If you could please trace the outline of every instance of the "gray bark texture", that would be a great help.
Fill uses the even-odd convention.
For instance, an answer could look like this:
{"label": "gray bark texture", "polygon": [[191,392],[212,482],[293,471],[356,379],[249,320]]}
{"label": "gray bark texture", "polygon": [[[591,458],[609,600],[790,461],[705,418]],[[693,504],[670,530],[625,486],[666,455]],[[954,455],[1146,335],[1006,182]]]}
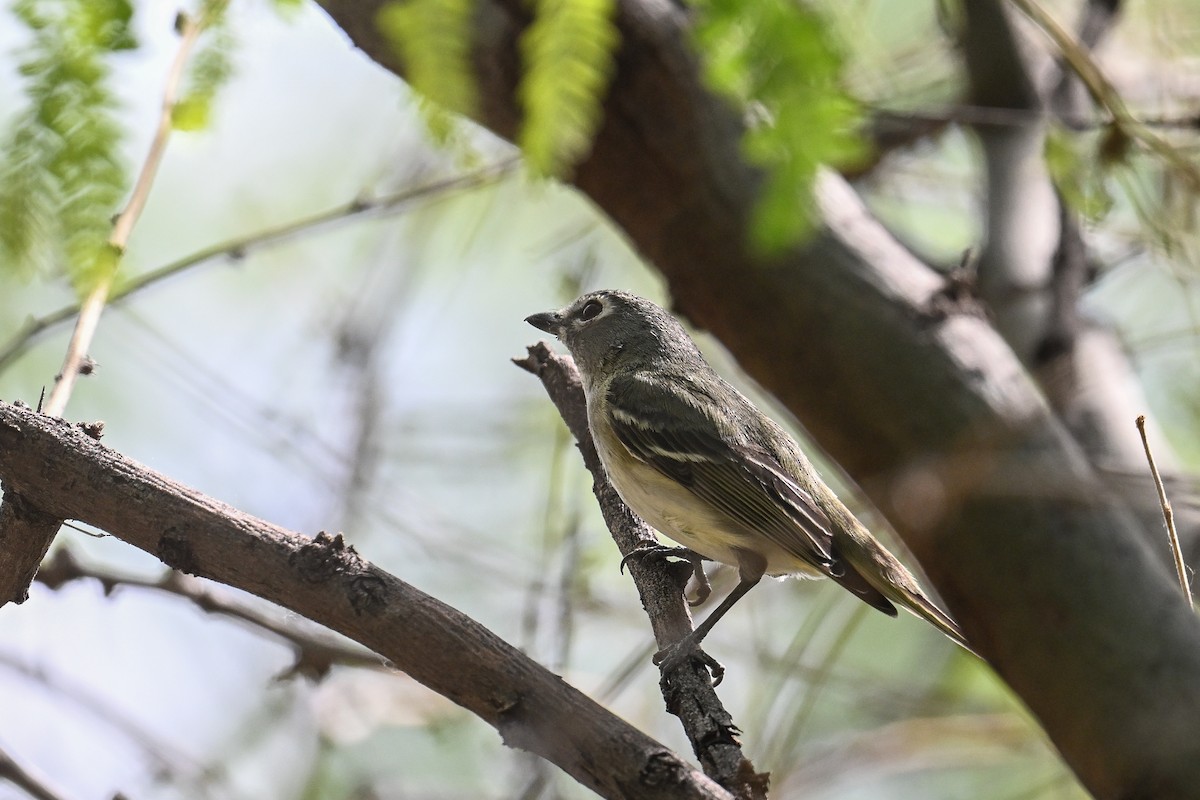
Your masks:
{"label": "gray bark texture", "polygon": [[[1053,341],[1052,356],[1066,354],[1072,382],[1048,388],[1045,357],[1024,321],[1041,319],[1045,337],[1061,337],[1063,298],[1054,295],[1053,270],[1017,272],[1017,258],[1055,258],[1059,219],[1025,243],[1013,196],[1021,186],[999,180],[1006,159],[1029,158],[1029,136],[997,135],[987,156],[997,195],[986,265],[989,292],[1045,291],[1044,298],[1026,297],[996,318],[1013,322],[1011,344],[979,308],[903,247],[869,214],[842,177],[825,173],[816,188],[823,224],[815,239],[769,260],[754,256],[744,237],[762,177],[739,156],[740,115],[704,89],[687,39],[688,11],[667,0],[618,0],[618,21],[622,39],[601,131],[571,180],[617,224],[667,282],[677,311],[720,339],[748,373],[789,408],[821,446],[855,478],[909,546],[977,649],[1029,707],[1087,789],[1100,798],[1191,798],[1200,784],[1200,626],[1167,568],[1151,486],[1128,478],[1114,482],[1098,472],[1109,443],[1126,473],[1137,444],[1134,424],[1107,409],[1138,404],[1131,370],[1114,369],[1124,383],[1088,372],[1087,360],[1075,360],[1076,337]],[[529,20],[527,5],[517,0],[479,0],[474,58],[483,101],[479,122],[508,139],[517,131],[518,38]],[[399,73],[396,58],[373,24],[382,0],[320,0],[329,15],[370,58]],[[1015,58],[976,61],[975,91],[982,97],[1001,77],[982,70],[1020,68]],[[966,12],[997,30],[998,4],[971,0]],[[997,107],[1032,106],[1033,87],[1022,81],[1012,97],[994,97]],[[1054,208],[1043,185],[1038,202]],[[979,46],[967,30],[963,47]]]}
{"label": "gray bark texture", "polygon": [[[280,605],[364,645],[418,681],[470,711],[497,729],[506,744],[540,755],[601,796],[611,798],[730,800],[733,796],[683,759],[602,707],[478,623],[366,561],[338,535],[309,538],[245,514],[136,463],[107,448],[77,426],[0,401],[0,479],[4,480],[6,517],[0,523],[16,534],[24,530],[13,519],[32,514],[35,521],[74,519],[89,524],[151,554],[178,571],[230,585]],[[8,501],[13,494],[37,498],[38,508]],[[749,769],[740,782],[748,786],[741,797],[755,797],[749,786],[756,778]]]}

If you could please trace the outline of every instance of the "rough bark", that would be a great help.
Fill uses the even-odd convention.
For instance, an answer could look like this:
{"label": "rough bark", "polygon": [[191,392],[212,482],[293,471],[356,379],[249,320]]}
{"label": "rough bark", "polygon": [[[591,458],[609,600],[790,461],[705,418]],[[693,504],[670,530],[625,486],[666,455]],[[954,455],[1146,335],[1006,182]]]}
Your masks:
{"label": "rough bark", "polygon": [[28,599],[28,590],[42,561],[45,557],[63,521],[43,511],[35,504],[16,492],[6,492],[3,504],[0,504],[0,607],[10,602],[19,604]]}
{"label": "rough bark", "polygon": [[666,748],[608,712],[475,621],[370,564],[337,536],[304,537],[243,513],[128,460],[73,427],[21,407],[0,403],[0,478],[6,491],[32,498],[54,518],[81,520],[153,555],[175,569],[233,586],[278,604],[365,645],[420,682],[481,717],[499,731],[506,744],[542,755],[599,795],[612,798],[731,798],[728,793]]}

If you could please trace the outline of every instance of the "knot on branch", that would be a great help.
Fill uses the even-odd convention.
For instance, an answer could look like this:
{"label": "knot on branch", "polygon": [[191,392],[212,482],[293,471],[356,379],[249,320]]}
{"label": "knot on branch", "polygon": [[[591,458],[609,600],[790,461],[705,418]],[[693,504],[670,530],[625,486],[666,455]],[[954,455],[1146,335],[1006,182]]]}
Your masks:
{"label": "knot on branch", "polygon": [[361,558],[353,546],[346,543],[341,533],[330,535],[322,530],[314,539],[300,547],[290,560],[305,581],[313,583],[322,583],[349,578],[344,582],[348,601],[357,614],[377,615],[386,605],[383,579],[373,573],[369,564]]}
{"label": "knot on branch", "polygon": [[196,558],[187,534],[178,528],[170,527],[162,535],[158,543],[156,550],[157,557],[174,570],[192,575],[199,574]]}

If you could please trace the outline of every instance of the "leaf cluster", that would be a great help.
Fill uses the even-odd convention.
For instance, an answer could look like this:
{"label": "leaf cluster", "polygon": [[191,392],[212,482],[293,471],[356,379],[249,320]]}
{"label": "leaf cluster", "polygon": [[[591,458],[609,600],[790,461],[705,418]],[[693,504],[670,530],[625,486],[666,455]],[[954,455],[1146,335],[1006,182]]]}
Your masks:
{"label": "leaf cluster", "polygon": [[535,20],[520,43],[526,70],[520,89],[520,99],[527,115],[519,142],[525,157],[535,173],[544,176],[562,176],[588,150],[601,120],[601,103],[612,73],[612,55],[620,40],[612,20],[615,11],[613,0],[537,0]]}
{"label": "leaf cluster", "polygon": [[182,96],[172,107],[172,123],[177,130],[194,131],[207,128],[211,120],[213,102],[219,92],[235,74],[231,55],[235,47],[235,39],[228,26],[226,11],[228,4],[226,0],[205,0],[201,7],[199,23],[205,28],[207,35],[203,46],[193,57],[189,66],[186,88]]}
{"label": "leaf cluster", "polygon": [[820,165],[849,165],[864,155],[859,132],[862,116],[860,107],[840,84],[845,58],[833,35],[832,26],[815,9],[794,0],[701,0],[695,34],[709,86],[745,107],[751,126],[742,144],[747,158],[768,172],[765,194],[759,204],[751,233],[755,244],[769,252],[784,247],[810,231],[814,219],[811,192]]}
{"label": "leaf cluster", "polygon": [[110,84],[109,57],[137,47],[132,31],[133,8],[129,0],[18,0],[12,8],[16,17],[31,32],[31,40],[21,55],[19,70],[30,103],[13,121],[4,141],[0,173],[0,265],[27,274],[63,267],[80,290],[115,264],[116,255],[107,243],[111,217],[127,186],[127,172],[120,156],[122,130],[115,117],[117,103]]}
{"label": "leaf cluster", "polygon": [[[711,87],[745,107],[752,124],[743,144],[748,158],[767,172],[765,191],[751,232],[755,242],[766,250],[775,250],[800,238],[813,224],[811,189],[821,164],[847,165],[863,156],[860,107],[840,85],[844,59],[828,21],[809,6],[788,0],[698,0],[695,39]],[[533,18],[520,44],[525,72],[517,93],[526,115],[518,140],[531,171],[538,175],[563,177],[586,154],[602,118],[602,102],[614,68],[613,55],[619,43],[613,0],[532,0]],[[470,62],[473,0],[411,0],[387,4],[376,21],[403,61],[408,79],[414,89],[450,113],[473,117],[478,109],[477,87]],[[435,114],[428,118],[439,141],[447,140],[448,120]]]}
{"label": "leaf cluster", "polygon": [[470,117],[475,116],[478,104],[477,87],[470,65],[472,0],[409,0],[386,4],[376,18],[377,25],[404,62],[407,79],[413,88],[436,105],[425,107],[425,119],[436,140],[444,144],[453,137],[455,123],[447,113]]}
{"label": "leaf cluster", "polygon": [[[613,20],[615,9],[614,0],[535,0],[534,17],[521,42],[524,74],[517,94],[526,114],[518,140],[530,169],[537,175],[563,177],[587,151],[602,117],[601,106],[613,69],[613,54],[620,40]],[[387,4],[378,14],[377,23],[404,63],[407,80],[415,90],[433,102],[440,111],[427,109],[427,120],[436,138],[444,143],[452,129],[444,111],[472,118],[478,111],[477,85],[471,63],[473,0],[409,0]]]}
{"label": "leaf cluster", "polygon": [[1115,161],[1124,161],[1124,153],[1116,159],[1101,158],[1106,137],[1081,136],[1061,127],[1054,127],[1048,132],[1044,152],[1045,162],[1056,187],[1070,207],[1082,215],[1087,222],[1096,223],[1103,219],[1114,207],[1114,199],[1108,183],[1109,172]]}

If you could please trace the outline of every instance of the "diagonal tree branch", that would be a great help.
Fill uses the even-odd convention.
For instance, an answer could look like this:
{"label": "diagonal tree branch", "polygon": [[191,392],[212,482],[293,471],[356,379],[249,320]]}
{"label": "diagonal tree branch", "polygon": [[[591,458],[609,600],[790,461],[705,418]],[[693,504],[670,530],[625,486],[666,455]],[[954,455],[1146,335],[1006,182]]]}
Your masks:
{"label": "diagonal tree branch", "polygon": [[33,800],[61,800],[66,796],[55,789],[45,778],[37,776],[21,765],[6,752],[0,749],[0,779],[8,782],[20,789]]}
{"label": "diagonal tree branch", "polygon": [[[679,311],[720,339],[750,375],[779,398],[892,520],[970,638],[1036,716],[1086,788],[1101,797],[1190,798],[1200,781],[1200,741],[1190,734],[1200,713],[1200,625],[1180,598],[1160,556],[1148,550],[1149,533],[1095,476],[1085,457],[1010,347],[972,307],[947,300],[943,279],[894,242],[840,178],[825,174],[815,189],[824,223],[812,241],[767,260],[747,248],[745,233],[763,178],[740,157],[741,116],[705,90],[688,34],[690,10],[668,0],[617,0],[617,25],[623,37],[601,127],[589,155],[571,180],[614,220],[666,280]],[[511,140],[518,126],[519,39],[529,14],[520,0],[479,0],[473,42],[484,125]],[[322,6],[366,54],[398,73],[397,61],[373,23],[383,0],[321,0]]]}
{"label": "diagonal tree branch", "polygon": [[21,407],[0,403],[0,477],[7,492],[28,496],[57,517],[84,521],[152,554],[176,569],[243,589],[329,627],[380,654],[421,683],[475,713],[498,730],[506,744],[540,754],[602,796],[653,798],[730,798],[728,793],[660,744],[623,722],[476,622],[367,562],[337,535],[309,539],[243,513],[128,460],[75,428]]}
{"label": "diagonal tree branch", "polygon": [[[457,191],[465,191],[493,184],[514,173],[519,162],[514,158],[507,158],[485,167],[374,197],[358,198],[326,210],[203,248],[159,267],[121,281],[113,288],[108,305],[116,305],[190,269],[221,259],[235,261],[260,248],[289,241],[301,235],[325,230],[339,222],[351,219],[370,218],[403,211],[446,196]],[[80,311],[80,305],[75,303],[27,320],[15,334],[0,346],[0,372],[8,367],[32,344],[49,331],[73,319]]]}

